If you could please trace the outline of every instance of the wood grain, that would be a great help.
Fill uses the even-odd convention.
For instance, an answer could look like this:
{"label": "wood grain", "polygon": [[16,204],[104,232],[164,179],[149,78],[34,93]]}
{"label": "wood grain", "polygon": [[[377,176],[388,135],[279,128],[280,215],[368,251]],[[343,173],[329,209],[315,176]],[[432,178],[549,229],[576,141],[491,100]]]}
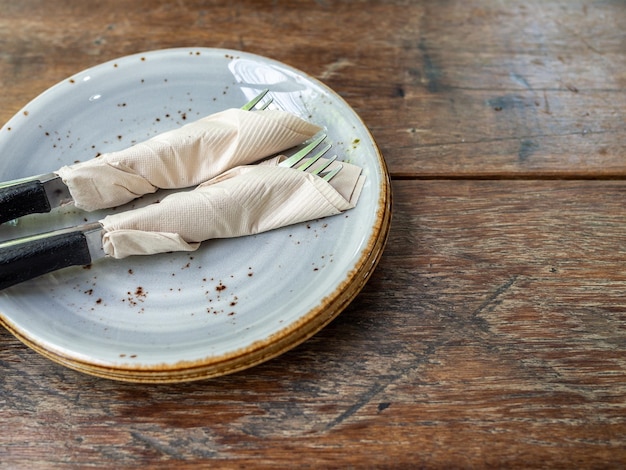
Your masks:
{"label": "wood grain", "polygon": [[0,420],[5,431],[0,438],[0,468],[199,468],[300,467],[327,468],[622,468],[626,462],[626,300],[626,251],[624,247],[626,192],[626,59],[626,8],[621,0],[574,1],[341,1],[227,2],[222,0],[82,1],[0,1],[0,122],[4,122],[45,89],[85,68],[134,52],[182,46],[231,48],[273,57],[324,81],[348,101],[368,125],[385,156],[393,178],[393,222],[387,249],[367,286],[344,313],[312,339],[280,357],[245,372],[197,383],[157,386],[117,383],[84,375],[56,365],[23,346],[5,330],[0,330]]}
{"label": "wood grain", "polygon": [[144,465],[161,462],[289,466],[297,452],[299,463],[315,466],[358,466],[495,467],[557,468],[615,466],[626,459],[626,362],[622,352],[626,343],[625,250],[616,250],[626,226],[621,212],[626,196],[624,182],[430,181],[394,183],[396,218],[386,253],[365,290],[339,318],[311,340],[283,356],[244,373],[196,383],[162,386],[120,384],[79,374],[46,361],[2,333],[0,393],[3,423],[19,432],[3,436],[0,451],[14,466],[38,461],[55,466],[70,462],[75,465]]}
{"label": "wood grain", "polygon": [[391,174],[398,177],[489,177],[509,175],[520,177],[624,177],[626,170],[623,157],[626,147],[623,137],[626,81],[625,63],[626,39],[622,33],[626,10],[620,2],[501,2],[473,0],[460,6],[457,2],[361,2],[358,8],[351,2],[220,2],[184,1],[126,2],[110,0],[87,6],[78,1],[41,3],[29,0],[17,3],[1,2],[0,31],[0,83],[5,91],[0,98],[0,121],[4,122],[39,93],[55,83],[87,67],[131,53],[177,46],[205,46],[237,49],[276,58],[322,80],[347,99],[371,129],[389,163]]}

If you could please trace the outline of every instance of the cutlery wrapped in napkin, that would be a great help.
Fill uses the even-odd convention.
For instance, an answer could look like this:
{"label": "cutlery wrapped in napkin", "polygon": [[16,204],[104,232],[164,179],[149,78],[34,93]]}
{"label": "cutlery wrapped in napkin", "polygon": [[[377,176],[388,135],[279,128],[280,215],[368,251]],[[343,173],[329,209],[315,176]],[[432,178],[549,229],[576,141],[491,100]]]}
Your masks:
{"label": "cutlery wrapped in napkin", "polygon": [[294,169],[276,166],[282,156],[258,165],[240,166],[220,175],[190,191],[174,193],[165,197],[162,201],[142,208],[108,216],[99,222],[104,226],[103,247],[106,254],[115,258],[122,258],[133,255],[145,255],[174,251],[192,251],[197,249],[202,241],[217,238],[236,237],[260,233],[280,227],[338,214],[352,208],[356,205],[365,178],[358,166],[343,162],[341,171],[329,183],[315,175]]}
{"label": "cutlery wrapped in napkin", "polygon": [[103,154],[91,160],[63,167],[56,172],[68,188],[75,205],[87,211],[118,206],[145,194],[152,193],[159,189],[177,189],[195,186],[237,166],[249,164],[299,144],[316,134],[321,128],[284,111],[268,110],[251,112],[238,109],[230,109],[203,118],[177,129],[160,134],[146,141],[120,151]]}

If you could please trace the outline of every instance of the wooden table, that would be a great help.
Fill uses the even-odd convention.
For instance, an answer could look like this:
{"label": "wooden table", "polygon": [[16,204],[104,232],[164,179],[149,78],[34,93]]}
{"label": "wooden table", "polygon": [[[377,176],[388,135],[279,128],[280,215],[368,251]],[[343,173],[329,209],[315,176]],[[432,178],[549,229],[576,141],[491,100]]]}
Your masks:
{"label": "wooden table", "polygon": [[396,1],[285,1],[281,2],[180,0],[83,2],[70,1],[0,0],[0,122],[5,122],[40,92],[82,69],[134,52],[181,46],[232,48],[271,57],[319,77],[352,105],[371,130],[388,162],[393,188],[393,223],[386,251],[365,289],[333,323],[307,342],[276,359],[237,374],[204,381],[162,386],[120,383],[89,376],[58,366],[22,345],[5,330],[0,331],[0,468],[129,467],[199,468],[309,467],[396,468],[615,468],[626,465],[626,208],[626,4],[621,1],[542,0]]}

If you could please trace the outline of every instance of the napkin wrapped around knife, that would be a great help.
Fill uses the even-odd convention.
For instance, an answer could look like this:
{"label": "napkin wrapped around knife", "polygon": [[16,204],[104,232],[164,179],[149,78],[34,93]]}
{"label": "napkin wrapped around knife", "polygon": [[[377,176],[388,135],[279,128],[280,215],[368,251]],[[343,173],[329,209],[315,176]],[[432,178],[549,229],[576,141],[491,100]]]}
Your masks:
{"label": "napkin wrapped around knife", "polygon": [[119,206],[145,194],[152,193],[159,189],[177,189],[195,186],[237,166],[249,164],[297,145],[319,132],[321,128],[285,111],[274,110],[248,111],[237,109],[230,109],[211,115],[176,129],[163,133],[123,150],[104,154],[90,160],[61,168],[56,172],[67,186],[76,206],[87,211]]}
{"label": "napkin wrapped around knife", "polygon": [[[106,254],[115,258],[175,251],[195,251],[203,240],[247,236],[298,223],[338,214],[355,207],[365,179],[360,167],[343,162],[341,171],[328,183],[318,176],[291,168],[276,166],[282,157],[276,157],[262,164],[237,167],[189,191],[170,194],[160,202],[141,208],[107,216],[100,221],[104,228],[103,247]],[[334,162],[330,168],[338,164]]]}

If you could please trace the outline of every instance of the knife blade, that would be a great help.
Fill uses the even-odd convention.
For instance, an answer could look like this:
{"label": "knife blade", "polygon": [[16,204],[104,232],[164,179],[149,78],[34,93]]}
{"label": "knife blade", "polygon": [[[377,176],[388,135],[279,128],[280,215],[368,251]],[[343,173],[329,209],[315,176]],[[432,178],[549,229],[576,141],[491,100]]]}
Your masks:
{"label": "knife blade", "polygon": [[103,226],[98,222],[86,224],[7,241],[0,243],[0,289],[5,289],[14,285],[60,269],[72,266],[84,266],[106,256],[102,246]]}

